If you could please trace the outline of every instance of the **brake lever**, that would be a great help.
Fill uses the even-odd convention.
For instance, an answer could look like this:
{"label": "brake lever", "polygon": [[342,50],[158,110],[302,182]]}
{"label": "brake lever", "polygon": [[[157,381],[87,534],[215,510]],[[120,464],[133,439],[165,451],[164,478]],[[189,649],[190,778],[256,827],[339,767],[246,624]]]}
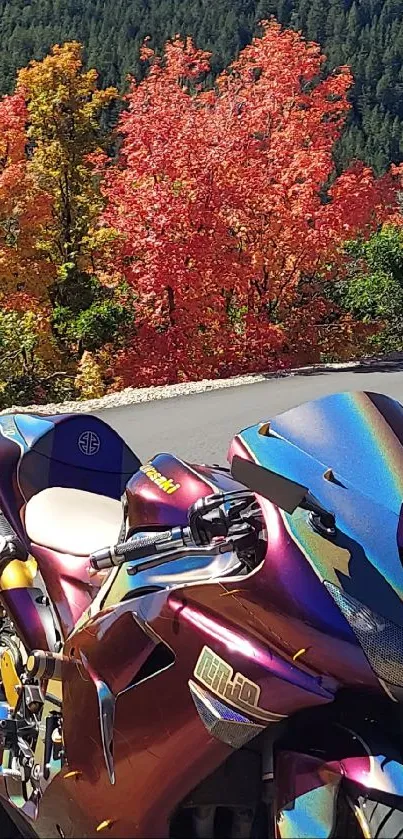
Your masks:
{"label": "brake lever", "polygon": [[201,547],[194,544],[191,546],[180,546],[171,550],[165,555],[163,554],[152,556],[147,559],[138,561],[135,565],[129,565],[126,570],[129,576],[133,576],[153,568],[183,559],[185,548],[187,559],[193,556],[198,557],[205,555],[217,555],[234,550],[234,546],[232,540],[218,538],[208,546]]}

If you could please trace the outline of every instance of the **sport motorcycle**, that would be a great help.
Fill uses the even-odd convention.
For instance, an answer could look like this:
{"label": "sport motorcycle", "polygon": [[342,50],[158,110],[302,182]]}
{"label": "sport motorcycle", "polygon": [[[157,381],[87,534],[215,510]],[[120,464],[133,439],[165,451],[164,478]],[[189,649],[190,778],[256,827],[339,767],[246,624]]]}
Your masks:
{"label": "sport motorcycle", "polygon": [[0,417],[0,836],[28,839],[94,839],[99,836],[140,839],[328,839],[332,837],[376,837],[392,839],[403,836],[403,405],[384,395],[367,392],[334,394],[292,409],[239,432],[229,446],[229,468],[190,463],[162,452],[143,465],[118,434],[100,418],[81,414],[44,417],[16,413]]}

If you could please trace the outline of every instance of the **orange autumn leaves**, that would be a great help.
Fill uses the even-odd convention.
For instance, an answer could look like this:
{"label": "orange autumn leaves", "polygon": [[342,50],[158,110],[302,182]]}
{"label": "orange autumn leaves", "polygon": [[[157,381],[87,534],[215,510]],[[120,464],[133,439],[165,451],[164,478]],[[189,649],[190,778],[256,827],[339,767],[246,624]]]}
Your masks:
{"label": "orange autumn leaves", "polygon": [[25,100],[22,94],[18,93],[12,96],[6,96],[0,102],[0,293],[0,299],[10,307],[13,298],[24,300],[42,297],[48,283],[52,278],[52,267],[41,255],[38,249],[38,242],[43,226],[51,217],[51,203],[48,195],[40,189],[31,174],[26,152],[27,138],[26,134],[27,112]]}
{"label": "orange autumn leaves", "polygon": [[120,234],[115,260],[139,295],[138,331],[131,345],[114,365],[124,382],[142,385],[267,369],[274,363],[317,359],[329,305],[321,293],[321,283],[342,270],[342,247],[344,240],[368,235],[394,211],[400,174],[396,169],[377,181],[370,170],[359,164],[331,182],[333,168],[332,147],[340,134],[349,109],[347,95],[352,79],[347,67],[320,81],[323,59],[317,46],[306,43],[300,36],[272,22],[264,24],[262,33],[217,80],[213,90],[204,91],[198,84],[199,73],[209,68],[209,55],[196,49],[190,40],[169,42],[161,60],[146,45],[142,56],[151,64],[147,77],[139,84],[133,82],[118,129],[123,138],[117,162],[103,164],[103,191],[107,204],[102,220]]}
{"label": "orange autumn leaves", "polygon": [[[166,45],[164,56],[157,57],[146,42],[141,52],[149,71],[139,84],[133,80],[116,128],[116,156],[98,152],[91,132],[96,132],[101,110],[113,100],[116,92],[96,90],[96,75],[84,71],[75,44],[65,83],[69,45],[54,50],[51,57],[21,72],[18,93],[0,103],[0,292],[11,301],[35,295],[45,313],[52,305],[52,293],[64,263],[73,263],[115,288],[122,279],[135,291],[135,316],[123,349],[109,344],[82,362],[76,384],[84,394],[86,370],[91,368],[91,381],[100,380],[100,359],[109,388],[128,384],[142,386],[264,370],[270,367],[317,360],[322,352],[344,354],[363,338],[350,319],[340,317],[334,329],[334,312],[322,289],[325,282],[344,275],[344,241],[369,236],[387,219],[396,218],[401,172],[396,166],[380,179],[360,163],[335,178],[332,151],[349,111],[348,92],[353,80],[347,67],[324,78],[321,49],[273,22],[265,23],[261,33],[207,91],[202,84],[211,56],[178,37]],[[48,135],[50,114],[58,121],[64,136]],[[73,78],[73,91],[84,90],[79,103],[68,95]],[[67,172],[72,191],[66,192],[64,178]]]}

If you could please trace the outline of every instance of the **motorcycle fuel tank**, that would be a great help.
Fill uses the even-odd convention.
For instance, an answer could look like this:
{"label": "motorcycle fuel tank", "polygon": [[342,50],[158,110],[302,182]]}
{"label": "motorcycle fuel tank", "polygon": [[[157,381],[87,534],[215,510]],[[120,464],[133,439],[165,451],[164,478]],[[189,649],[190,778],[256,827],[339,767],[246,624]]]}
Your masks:
{"label": "motorcycle fuel tank", "polygon": [[131,530],[139,527],[186,526],[188,508],[199,499],[218,492],[244,489],[241,485],[235,481],[225,469],[189,464],[170,454],[161,453],[142,466],[136,474],[129,480],[126,490],[128,509],[128,528]]}

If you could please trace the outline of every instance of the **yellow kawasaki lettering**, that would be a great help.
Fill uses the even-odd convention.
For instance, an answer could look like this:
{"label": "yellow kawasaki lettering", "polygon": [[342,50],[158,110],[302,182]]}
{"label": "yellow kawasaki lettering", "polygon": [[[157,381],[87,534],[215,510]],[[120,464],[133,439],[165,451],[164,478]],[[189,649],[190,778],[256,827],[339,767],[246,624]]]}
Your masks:
{"label": "yellow kawasaki lettering", "polygon": [[171,479],[168,479],[160,475],[156,482],[161,489],[165,492],[168,492],[171,487],[172,487],[173,483]]}
{"label": "yellow kawasaki lettering", "polygon": [[160,473],[155,468],[152,464],[148,463],[140,467],[140,471],[141,471],[166,494],[171,494],[175,492],[180,488],[181,484],[179,483],[174,484],[171,478],[168,478]]}
{"label": "yellow kawasaki lettering", "polygon": [[143,471],[147,476],[150,475],[150,476],[157,472],[156,471],[154,467],[150,464],[146,464],[146,465],[140,467],[141,471]]}
{"label": "yellow kawasaki lettering", "polygon": [[178,488],[179,490],[181,485],[180,483],[176,483],[178,484],[174,484],[168,491],[167,489],[167,494],[172,494],[178,490]]}

